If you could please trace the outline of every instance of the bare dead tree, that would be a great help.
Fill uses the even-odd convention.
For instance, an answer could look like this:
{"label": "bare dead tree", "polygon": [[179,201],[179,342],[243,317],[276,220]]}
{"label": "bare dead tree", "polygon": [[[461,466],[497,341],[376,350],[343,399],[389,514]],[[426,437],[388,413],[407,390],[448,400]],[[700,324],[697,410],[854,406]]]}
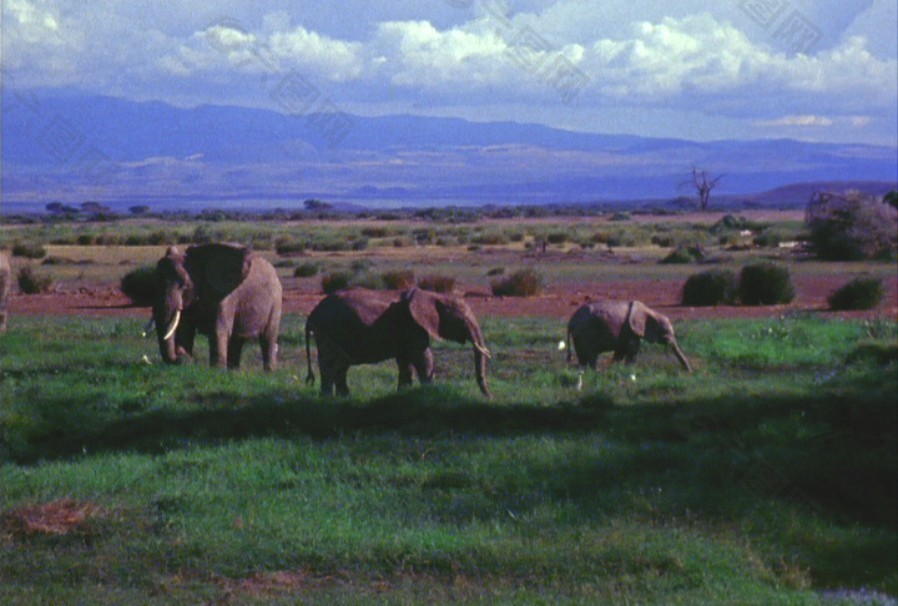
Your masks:
{"label": "bare dead tree", "polygon": [[723,176],[722,174],[710,179],[707,173],[704,169],[700,170],[695,167],[692,168],[693,183],[697,190],[699,195],[699,208],[703,211],[708,209],[710,205],[710,198],[711,192]]}

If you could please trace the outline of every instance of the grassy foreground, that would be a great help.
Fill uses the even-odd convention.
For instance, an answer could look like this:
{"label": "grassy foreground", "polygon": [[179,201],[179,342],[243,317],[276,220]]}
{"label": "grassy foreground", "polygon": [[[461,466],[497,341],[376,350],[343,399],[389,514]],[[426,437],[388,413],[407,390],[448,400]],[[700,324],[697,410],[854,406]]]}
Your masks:
{"label": "grassy foreground", "polygon": [[477,395],[469,349],[440,344],[437,349],[439,385],[395,393],[395,370],[390,364],[352,369],[350,400],[322,400],[305,384],[299,318],[287,318],[281,371],[263,376],[255,350],[241,373],[210,370],[205,363],[174,368],[160,366],[153,342],[141,340],[139,320],[23,319],[0,339],[0,415],[3,461],[0,476],[0,604],[356,603],[455,603],[834,604],[885,603],[898,593],[898,401],[898,331],[894,322],[837,321],[806,316],[746,321],[686,322],[677,325],[681,343],[697,370],[686,376],[662,349],[646,346],[638,364],[607,368],[576,393],[576,373],[553,348],[563,327],[545,319],[485,320],[482,325],[492,350],[492,402]]}

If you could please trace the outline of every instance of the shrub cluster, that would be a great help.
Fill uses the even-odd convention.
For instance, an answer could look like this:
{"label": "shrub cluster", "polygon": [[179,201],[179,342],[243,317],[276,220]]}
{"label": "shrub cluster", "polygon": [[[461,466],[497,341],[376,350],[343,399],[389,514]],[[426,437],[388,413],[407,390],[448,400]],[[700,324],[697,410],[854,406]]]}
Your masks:
{"label": "shrub cluster", "polygon": [[440,293],[451,293],[454,289],[456,282],[456,278],[451,276],[441,275],[430,275],[419,278],[418,285],[422,289]]}
{"label": "shrub cluster", "polygon": [[41,243],[33,242],[19,242],[13,245],[12,252],[13,256],[22,257],[32,259],[39,259],[45,257],[47,254],[47,250]]}
{"label": "shrub cluster", "polygon": [[689,264],[703,261],[705,256],[700,246],[680,246],[665,257],[659,262],[662,264]]}
{"label": "shrub cluster", "polygon": [[415,276],[412,270],[395,270],[382,273],[379,277],[379,281],[383,288],[390,290],[408,289],[415,285]]}
{"label": "shrub cluster", "polygon": [[25,266],[20,269],[17,275],[17,279],[19,287],[22,293],[27,295],[45,293],[50,292],[53,285],[52,277],[48,274],[39,274],[34,272],[30,266]]}
{"label": "shrub cluster", "polygon": [[279,238],[275,243],[275,251],[280,256],[301,255],[305,253],[306,247],[306,243],[304,242],[294,240],[287,238]]}
{"label": "shrub cluster", "polygon": [[348,288],[352,284],[353,278],[353,274],[345,271],[337,271],[325,274],[321,280],[322,289],[325,294],[329,294],[341,290]]}
{"label": "shrub cluster", "polygon": [[538,294],[542,291],[544,285],[542,276],[537,272],[530,268],[524,268],[516,271],[508,276],[496,279],[491,282],[491,289],[493,294],[497,296],[514,296],[521,297],[532,296]]}
{"label": "shrub cluster", "polygon": [[744,266],[738,277],[731,270],[712,270],[695,274],[689,277],[684,285],[681,299],[682,305],[695,306],[732,305],[738,301],[745,305],[770,305],[790,303],[794,298],[795,294],[788,269],[784,266],[769,262],[764,262]]}
{"label": "shrub cluster", "polygon": [[318,274],[320,268],[318,264],[309,262],[311,263],[303,263],[296,267],[292,275],[299,278],[312,277]]}
{"label": "shrub cluster", "polygon": [[154,266],[142,266],[127,273],[120,281],[120,289],[131,301],[134,306],[150,306],[152,304],[156,290],[156,271]]}
{"label": "shrub cluster", "polygon": [[763,262],[744,266],[740,273],[739,288],[739,298],[744,305],[772,305],[790,303],[794,298],[795,294],[788,269],[784,266],[769,262]]}
{"label": "shrub cluster", "polygon": [[831,294],[828,298],[829,307],[833,310],[865,310],[875,308],[880,302],[884,295],[884,288],[881,280],[874,278],[855,278]]}
{"label": "shrub cluster", "polygon": [[689,306],[701,306],[732,305],[736,303],[738,291],[737,276],[732,270],[710,270],[690,276],[684,285],[682,295],[682,304]]}

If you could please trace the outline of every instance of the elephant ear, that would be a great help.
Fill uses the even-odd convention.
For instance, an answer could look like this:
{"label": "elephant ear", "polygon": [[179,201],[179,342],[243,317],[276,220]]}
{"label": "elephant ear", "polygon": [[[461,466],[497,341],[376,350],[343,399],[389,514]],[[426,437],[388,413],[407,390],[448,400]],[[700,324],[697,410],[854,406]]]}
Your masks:
{"label": "elephant ear", "polygon": [[647,313],[648,311],[645,305],[638,301],[631,301],[629,308],[627,321],[633,333],[640,338],[645,337],[646,329]]}
{"label": "elephant ear", "polygon": [[400,300],[407,303],[412,319],[420,326],[427,331],[430,336],[436,340],[442,340],[440,333],[440,315],[436,306],[436,299],[432,296],[419,289],[415,288],[403,293]]}
{"label": "elephant ear", "polygon": [[223,298],[238,287],[247,278],[251,264],[250,252],[246,247],[223,244],[207,244],[188,248],[186,265],[198,284],[202,284],[204,288],[216,298]]}

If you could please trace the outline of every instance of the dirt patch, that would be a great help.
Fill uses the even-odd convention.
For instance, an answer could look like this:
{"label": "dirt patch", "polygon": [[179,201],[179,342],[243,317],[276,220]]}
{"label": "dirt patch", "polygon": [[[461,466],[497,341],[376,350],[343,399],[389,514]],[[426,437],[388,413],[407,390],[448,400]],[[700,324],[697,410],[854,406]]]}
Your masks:
{"label": "dirt patch", "polygon": [[[675,319],[718,318],[749,318],[775,316],[795,312],[811,312],[842,318],[898,317],[898,275],[884,280],[885,295],[881,304],[874,310],[836,313],[828,311],[827,297],[847,281],[847,276],[835,273],[830,275],[792,276],[797,298],[788,305],[750,307],[746,306],[684,307],[679,304],[683,280],[650,279],[619,281],[570,282],[556,283],[541,295],[530,297],[496,297],[483,287],[469,287],[461,284],[456,287],[456,294],[463,296],[478,317],[498,316],[504,317],[538,316],[567,319],[580,304],[599,299],[640,300]],[[133,317],[149,319],[150,309],[131,306],[128,298],[115,288],[106,286],[93,289],[25,296],[20,294],[10,297],[9,308],[11,316],[69,315],[91,317]],[[324,296],[319,292],[287,289],[284,293],[284,313],[307,315]]]}
{"label": "dirt patch", "polygon": [[62,536],[74,534],[88,534],[94,519],[102,515],[103,511],[99,506],[93,503],[67,499],[41,504],[28,504],[6,512],[0,515],[0,535],[14,539],[23,539],[39,535],[50,536]]}

